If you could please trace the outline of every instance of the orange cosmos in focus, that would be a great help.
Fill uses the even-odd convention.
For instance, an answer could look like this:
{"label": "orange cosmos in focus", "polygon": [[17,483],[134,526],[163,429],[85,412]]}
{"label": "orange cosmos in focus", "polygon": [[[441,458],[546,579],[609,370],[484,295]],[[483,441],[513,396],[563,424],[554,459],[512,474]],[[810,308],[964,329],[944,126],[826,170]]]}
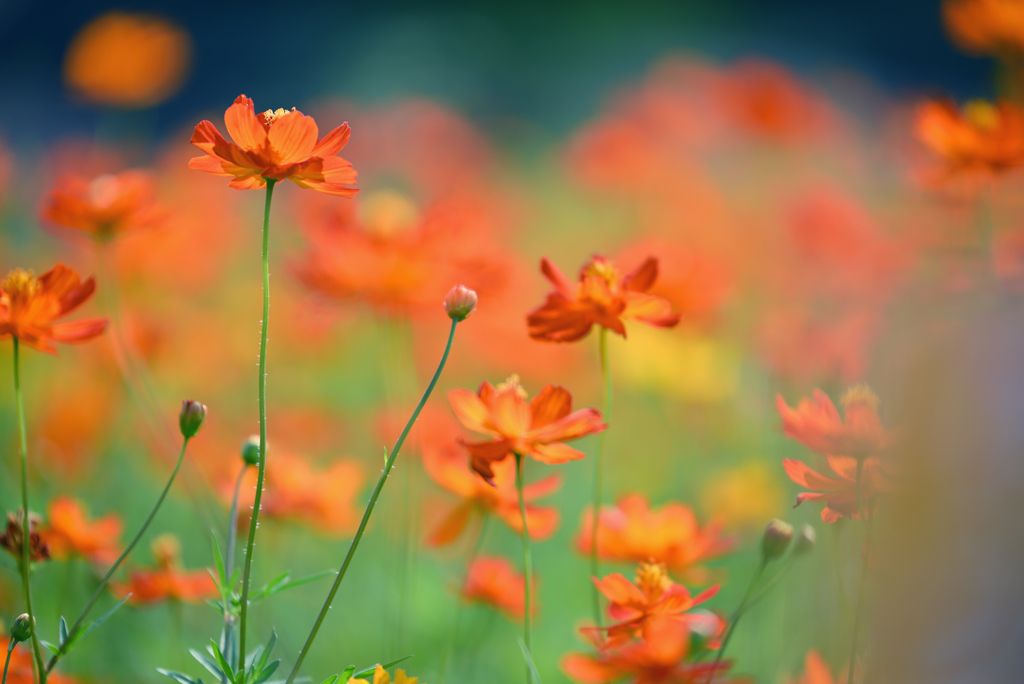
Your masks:
{"label": "orange cosmos in focus", "polygon": [[[652,510],[644,495],[627,495],[620,498],[614,507],[603,507],[598,518],[598,554],[601,559],[634,563],[659,562],[675,573],[685,573],[695,581],[701,581],[706,573],[698,564],[731,551],[733,542],[722,536],[720,526],[713,524],[701,528],[693,511],[685,504],[672,502],[666,504],[659,510]],[[592,509],[584,512],[580,533],[577,538],[577,548],[581,553],[589,554],[592,546]]]}
{"label": "orange cosmos in focus", "polygon": [[127,583],[111,583],[111,591],[121,599],[131,592],[130,604],[149,604],[168,599],[191,603],[199,603],[218,595],[218,591],[212,578],[206,569],[189,571],[182,569],[180,560],[181,550],[180,542],[173,535],[167,534],[156,538],[152,544],[152,551],[158,566],[151,570],[137,570],[129,572],[129,579]]}
{"label": "orange cosmos in focus", "polygon": [[1018,0],[947,0],[943,3],[942,12],[947,30],[955,43],[968,53],[999,55],[1006,52],[1024,52],[1024,4]]}
{"label": "orange cosmos in focus", "polygon": [[318,140],[318,129],[314,119],[293,108],[289,111],[278,109],[256,114],[252,100],[241,94],[225,112],[225,125],[233,142],[226,141],[212,122],[204,119],[196,127],[190,142],[207,154],[190,160],[189,168],[232,178],[230,186],[236,189],[252,189],[264,187],[268,179],[278,181],[287,179],[302,187],[333,195],[352,197],[359,191],[349,186],[356,182],[357,173],[346,159],[336,156],[350,139],[350,128],[346,122]]}
{"label": "orange cosmos in focus", "polygon": [[[466,600],[477,602],[493,607],[513,619],[522,619],[525,613],[525,575],[516,571],[507,559],[499,557],[479,557],[471,564],[467,572],[466,582],[461,593]],[[531,615],[536,614],[537,608],[535,599],[531,608]]]}
{"label": "orange cosmos in focus", "polygon": [[584,265],[580,272],[579,283],[575,284],[547,258],[541,260],[541,271],[555,288],[543,305],[528,315],[527,322],[530,336],[534,339],[555,342],[572,342],[586,336],[595,323],[626,337],[624,319],[636,320],[658,327],[672,327],[679,323],[680,316],[672,311],[671,304],[666,300],[646,293],[656,282],[658,274],[658,260],[650,257],[631,273],[622,277],[612,262],[604,257],[596,256]]}
{"label": "orange cosmos in focus", "polygon": [[[425,448],[423,455],[425,469],[434,481],[463,499],[431,534],[427,542],[434,546],[442,546],[451,543],[461,535],[475,512],[485,515],[492,513],[517,533],[522,534],[522,523],[515,480],[515,463],[510,459],[491,464],[493,476],[491,485],[467,468],[461,453],[453,453],[439,449]],[[548,539],[557,529],[560,517],[557,508],[537,506],[531,502],[552,494],[561,487],[561,477],[556,474],[523,487],[528,529],[532,540]]]}
{"label": "orange cosmos in focus", "polygon": [[180,88],[187,73],[191,56],[189,35],[177,26],[165,20],[145,15],[110,12],[97,18],[80,31],[69,46],[64,65],[64,79],[71,88],[87,99],[97,103],[125,107],[148,107],[166,100]]}
{"label": "orange cosmos in focus", "polygon": [[92,277],[83,282],[73,270],[61,264],[57,265],[37,278],[32,271],[17,269],[10,272],[0,285],[0,340],[10,336],[40,351],[56,354],[56,348],[52,343],[80,343],[100,335],[107,327],[107,318],[95,318],[57,324],[53,321],[74,311],[94,294],[95,283]]}
{"label": "orange cosmos in focus", "polygon": [[152,173],[136,170],[131,170],[115,174],[109,174],[90,179],[78,176],[65,176],[60,178],[45,199],[42,211],[43,218],[59,226],[82,232],[99,239],[107,239],[130,229],[154,225],[166,216],[166,212],[155,203],[156,183]]}
{"label": "orange cosmos in focus", "polygon": [[683,613],[715,596],[719,590],[719,585],[714,586],[693,598],[684,586],[673,583],[668,576],[666,567],[663,563],[647,562],[640,565],[636,572],[635,585],[619,573],[607,575],[601,580],[592,578],[598,589],[609,601],[608,614],[617,623],[602,629],[608,635],[602,649],[615,649],[625,644],[633,637],[646,636],[649,627],[658,616],[671,616],[690,625],[699,624],[704,628],[699,631],[717,637],[724,627],[723,621],[712,615],[681,615]]}
{"label": "orange cosmos in focus", "polygon": [[798,441],[811,450],[825,455],[832,454],[862,458],[880,452],[892,442],[892,433],[883,429],[877,412],[878,398],[866,385],[857,385],[847,390],[841,399],[845,416],[841,418],[835,406],[826,394],[819,389],[815,389],[811,399],[802,398],[795,409],[790,408],[780,394],[776,396],[776,406],[783,423],[783,431],[786,436]]}
{"label": "orange cosmos in focus", "polygon": [[729,663],[685,662],[690,650],[691,633],[686,623],[664,616],[652,620],[644,640],[632,642],[620,649],[604,650],[595,655],[577,653],[569,654],[561,660],[561,668],[571,679],[584,684],[608,684],[622,680],[634,684],[724,684],[730,680],[722,679],[730,667]]}
{"label": "orange cosmos in focus", "polygon": [[590,409],[572,410],[572,395],[562,387],[547,385],[529,402],[517,375],[513,375],[496,387],[484,381],[476,393],[463,389],[456,389],[448,392],[448,400],[456,416],[465,427],[476,432],[492,436],[491,439],[475,442],[461,441],[470,453],[472,468],[491,484],[496,484],[492,465],[512,454],[531,457],[543,463],[556,464],[584,458],[583,453],[563,443],[603,431],[606,427],[598,410]]}
{"label": "orange cosmos in focus", "polygon": [[94,564],[105,568],[113,564],[121,553],[121,547],[118,541],[123,531],[123,525],[119,516],[112,513],[91,522],[88,518],[81,503],[69,497],[59,497],[50,502],[48,509],[47,524],[40,532],[44,541],[49,547],[52,558],[65,561],[74,553]]}
{"label": "orange cosmos in focus", "polygon": [[954,103],[946,101],[930,101],[919,106],[916,115],[915,126],[917,137],[943,160],[942,166],[929,180],[939,182],[960,174],[999,174],[1024,163],[1024,112],[1016,106],[1006,101],[995,104],[979,100],[967,102],[961,113]]}
{"label": "orange cosmos in focus", "polygon": [[[828,455],[827,459],[829,466],[838,477],[831,477],[818,473],[799,460],[783,459],[783,465],[788,475],[796,484],[815,491],[799,493],[795,507],[806,501],[824,501],[826,505],[821,514],[822,520],[827,523],[832,523],[843,517],[860,519],[856,487],[857,459],[846,456]],[[877,458],[865,458],[863,462],[863,470],[861,478],[861,497],[865,512],[870,514],[875,497],[878,493],[889,489],[888,479]]]}

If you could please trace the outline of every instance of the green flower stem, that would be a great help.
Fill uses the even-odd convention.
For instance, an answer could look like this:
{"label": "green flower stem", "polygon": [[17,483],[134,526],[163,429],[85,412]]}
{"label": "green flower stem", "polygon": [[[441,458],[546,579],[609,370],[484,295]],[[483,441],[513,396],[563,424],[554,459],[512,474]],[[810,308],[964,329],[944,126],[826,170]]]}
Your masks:
{"label": "green flower stem", "polygon": [[[525,589],[524,612],[524,641],[527,651],[532,655],[531,625],[532,593],[532,557],[530,548],[524,492],[522,456],[516,452],[516,483],[518,495],[520,513],[523,527],[522,531],[524,566],[524,585]],[[533,676],[528,662],[526,669],[526,684],[532,684]]]}
{"label": "green flower stem", "polygon": [[237,536],[238,506],[241,485],[250,465],[244,462],[235,484],[231,507],[229,514],[229,526],[227,534],[225,565],[226,581],[231,575],[233,570]]}
{"label": "green flower stem", "polygon": [[865,525],[866,541],[860,583],[855,608],[851,652],[847,680],[848,684],[852,684],[856,661],[861,618],[862,616],[866,582],[869,566],[871,543],[871,533],[870,524],[863,505],[862,494],[862,486],[864,463],[864,459],[858,459],[855,484],[858,512]]}
{"label": "green flower stem", "polygon": [[[598,443],[594,463],[594,467],[591,532],[590,575],[595,578],[600,578],[598,542],[599,518],[602,495],[602,464],[606,441],[607,429],[598,434]],[[607,345],[607,328],[601,327],[599,333],[599,351],[604,391],[604,402],[603,419],[607,424],[612,408],[612,384],[609,368]],[[596,586],[590,581],[593,605],[593,614],[596,625],[600,628],[603,624],[601,606],[601,596]]]}
{"label": "green flower stem", "polygon": [[749,605],[755,590],[768,564],[768,560],[762,556],[758,567],[749,585],[745,595],[739,606],[731,617],[727,632],[719,649],[713,664],[709,671],[707,682],[711,681],[718,666],[724,657],[725,652],[739,622]]}
{"label": "green flower stem", "polygon": [[[31,536],[29,506],[27,468],[27,434],[24,405],[20,379],[20,346],[18,337],[13,337],[13,368],[20,443],[20,461],[22,512],[22,555],[19,566],[22,583],[22,593],[30,623],[35,625],[35,620],[31,594],[31,563],[30,544]],[[42,652],[36,632],[33,627],[31,638],[35,666],[40,684],[46,684],[46,671],[43,666]]]}
{"label": "green flower stem", "polygon": [[[85,607],[73,624],[68,633],[68,643],[73,641],[87,616],[105,590],[111,578],[124,560],[132,551],[141,539],[152,522],[171,488],[183,463],[189,439],[185,437],[176,464],[165,486],[148,516],[132,540],[104,576]],[[53,655],[46,667],[46,672],[50,672],[61,657],[68,654],[62,649]]]}
{"label": "green flower stem", "polygon": [[259,516],[265,475],[266,451],[266,360],[270,297],[269,286],[269,218],[275,179],[266,179],[267,189],[265,203],[262,243],[262,273],[263,301],[259,364],[259,377],[258,384],[260,423],[259,459],[257,481],[245,555],[240,604],[240,626],[238,664],[238,672],[244,672],[245,664],[248,604],[252,559]]}
{"label": "green flower stem", "polygon": [[458,321],[453,319],[445,349],[436,371],[387,459],[385,466],[368,502],[358,528],[335,580],[306,640],[285,683],[292,684],[323,622],[358,547],[376,503],[405,441],[410,431],[435,387],[450,354]]}
{"label": "green flower stem", "polygon": [[0,680],[0,684],[6,684],[8,670],[12,654],[17,642],[15,638],[11,636],[8,647],[3,672],[2,680]]}

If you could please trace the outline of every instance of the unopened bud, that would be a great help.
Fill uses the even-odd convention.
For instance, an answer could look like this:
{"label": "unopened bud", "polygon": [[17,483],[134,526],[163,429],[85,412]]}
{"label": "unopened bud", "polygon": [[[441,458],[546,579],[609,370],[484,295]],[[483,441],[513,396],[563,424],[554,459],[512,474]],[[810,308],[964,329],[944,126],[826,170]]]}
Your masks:
{"label": "unopened bud", "polygon": [[250,435],[243,443],[241,449],[241,455],[244,462],[248,465],[258,465],[260,458],[260,435]]}
{"label": "unopened bud", "polygon": [[203,404],[199,402],[191,400],[183,401],[179,419],[179,424],[182,435],[186,438],[192,438],[197,434],[204,422],[207,412],[207,407]]}
{"label": "unopened bud", "polygon": [[816,534],[814,528],[808,524],[803,524],[795,536],[793,550],[794,554],[802,554],[810,551],[816,543]]}
{"label": "unopened bud", "polygon": [[475,309],[478,299],[477,293],[473,290],[466,287],[460,284],[453,287],[448,293],[444,302],[444,307],[449,317],[458,322],[465,320]]}
{"label": "unopened bud", "polygon": [[778,558],[784,554],[792,542],[794,534],[794,529],[790,524],[778,519],[774,519],[768,523],[765,529],[762,541],[762,555],[767,562]]}
{"label": "unopened bud", "polygon": [[33,630],[33,621],[28,614],[22,614],[13,620],[11,631],[11,637],[17,642],[23,642],[27,640],[31,637]]}

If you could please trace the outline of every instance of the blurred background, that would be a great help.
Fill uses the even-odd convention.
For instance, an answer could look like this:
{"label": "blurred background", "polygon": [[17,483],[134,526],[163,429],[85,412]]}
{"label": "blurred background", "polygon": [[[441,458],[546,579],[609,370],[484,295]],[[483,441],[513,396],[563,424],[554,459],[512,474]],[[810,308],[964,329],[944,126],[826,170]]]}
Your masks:
{"label": "blurred background", "polygon": [[[638,492],[655,508],[679,502],[726,547],[673,576],[697,589],[723,583],[710,608],[725,615],[740,601],[758,561],[759,531],[774,516],[816,527],[819,543],[750,614],[730,647],[736,671],[763,683],[795,680],[812,647],[838,672],[847,665],[862,532],[847,519],[826,525],[814,504],[791,508],[799,490],[780,465],[784,457],[824,465],[780,433],[775,394],[794,404],[818,386],[837,401],[847,386],[867,381],[881,398],[882,421],[936,440],[914,440],[910,468],[935,475],[910,487],[902,505],[916,511],[890,530],[897,553],[879,590],[914,595],[921,624],[883,629],[868,651],[900,681],[969,681],[992,666],[990,681],[1017,681],[1020,592],[984,592],[934,615],[933,593],[974,582],[980,567],[1005,567],[1022,534],[1002,518],[1021,492],[1014,413],[1019,402],[1019,296],[1024,279],[1024,198],[1019,175],[934,180],[935,156],[915,131],[915,108],[927,97],[993,98],[1007,77],[992,56],[956,47],[938,2],[740,1],[542,3],[62,3],[0,2],[0,267],[45,270],[58,260],[97,278],[98,295],[85,309],[113,321],[104,339],[24,358],[34,510],[46,516],[57,497],[74,497],[93,516],[120,515],[127,537],[152,503],[176,454],[175,414],[181,398],[202,400],[211,414],[188,457],[186,473],[129,569],[209,567],[215,540],[223,543],[242,440],[255,431],[262,193],[229,190],[226,180],[187,169],[192,128],[204,118],[223,129],[223,111],[243,92],[257,110],[296,107],[317,119],[321,135],[348,120],[353,136],[342,154],[359,172],[360,195],[349,201],[282,184],[272,207],[269,384],[268,499],[254,562],[258,584],[290,570],[296,578],[338,566],[381,462],[441,353],[448,322],[439,304],[456,281],[480,291],[479,310],[461,326],[451,361],[304,669],[315,683],[340,670],[413,655],[406,668],[426,682],[506,682],[522,677],[517,618],[486,599],[458,607],[465,566],[480,536],[484,555],[506,557],[521,573],[518,536],[497,519],[482,528],[477,517],[453,544],[433,546],[430,536],[461,499],[436,464],[463,460],[445,393],[518,374],[531,396],[548,383],[566,385],[579,407],[603,406],[596,334],[569,345],[530,340],[524,320],[551,289],[538,270],[541,257],[550,257],[570,278],[595,253],[613,257],[624,274],[652,255],[661,263],[654,293],[671,301],[683,322],[671,331],[635,325],[610,342],[615,399],[608,439],[605,501]],[[592,479],[587,459],[555,468],[530,462],[530,481],[559,473],[562,488],[541,503],[558,509],[558,527],[533,550],[539,595],[534,654],[544,682],[566,681],[558,659],[586,647],[576,632],[591,610],[587,560],[576,548]],[[201,674],[187,652],[217,635],[221,616],[200,602],[172,598],[121,610],[64,664],[79,681],[162,681],[156,666]],[[142,168],[160,217],[100,242],[47,217],[53,190]],[[257,604],[255,634],[279,634],[278,654],[289,668],[330,581],[319,580]],[[71,556],[37,569],[40,627],[55,640],[58,616],[76,614],[95,585],[95,561]],[[0,495],[6,510],[17,510],[14,395],[0,391],[0,441],[7,446]],[[0,608],[9,616],[20,605],[14,560],[2,557]],[[0,388],[11,386],[9,344],[0,347]],[[988,531],[966,561],[958,543]],[[988,586],[1011,586],[1014,579],[992,569]],[[929,536],[939,518],[954,534]],[[632,577],[628,562],[605,565]],[[592,457],[596,439],[576,444]]]}

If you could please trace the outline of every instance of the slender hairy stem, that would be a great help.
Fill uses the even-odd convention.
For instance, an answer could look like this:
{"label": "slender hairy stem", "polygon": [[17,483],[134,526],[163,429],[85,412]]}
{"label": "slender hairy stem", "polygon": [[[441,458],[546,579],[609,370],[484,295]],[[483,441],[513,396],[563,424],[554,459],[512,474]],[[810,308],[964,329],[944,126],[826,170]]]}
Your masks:
{"label": "slender hairy stem", "polygon": [[728,645],[735,631],[737,625],[748,607],[754,592],[767,566],[768,562],[763,556],[758,567],[750,583],[743,599],[738,607],[731,617],[729,626],[713,664],[709,671],[707,682],[710,682],[723,658]]}
{"label": "slender hairy stem", "polygon": [[[152,509],[135,536],[104,576],[85,607],[77,618],[68,632],[68,642],[72,642],[94,605],[103,594],[111,578],[124,560],[133,550],[145,533],[161,506],[172,486],[184,460],[189,438],[185,437],[176,464],[165,486]],[[46,667],[47,672],[51,672],[59,659],[67,653],[62,649],[53,655]]]}
{"label": "slender hairy stem", "polygon": [[[605,449],[607,429],[598,434],[598,442],[594,465],[591,534],[590,573],[593,578],[600,578],[598,538],[600,510],[602,495],[602,462]],[[612,384],[609,368],[607,348],[607,329],[601,326],[599,334],[599,351],[604,391],[604,402],[603,417],[606,424],[609,419],[612,407]],[[593,605],[593,615],[595,622],[598,627],[602,626],[601,596],[594,582],[587,582],[590,586]]]}
{"label": "slender hairy stem", "polygon": [[266,458],[266,359],[270,296],[269,287],[269,220],[273,191],[276,180],[266,179],[267,189],[265,203],[262,243],[262,271],[263,301],[259,363],[259,379],[258,384],[260,423],[259,459],[257,481],[245,555],[240,604],[240,628],[238,662],[238,672],[244,672],[249,588],[251,579],[251,566],[263,490]]}
{"label": "slender hairy stem", "polygon": [[[524,492],[522,457],[518,452],[515,456],[516,462],[516,483],[522,526],[523,554],[524,558],[524,584],[525,590],[524,613],[524,641],[527,651],[532,655],[531,625],[532,593],[532,557],[530,548]],[[532,684],[532,671],[527,663],[526,674],[526,684]]]}
{"label": "slender hairy stem", "polygon": [[1,684],[6,684],[9,666],[12,654],[17,642],[15,638],[12,636],[9,641],[5,662]]}
{"label": "slender hairy stem", "polygon": [[864,458],[857,460],[856,480],[855,484],[858,512],[865,525],[866,540],[860,584],[855,606],[851,653],[847,680],[847,684],[853,684],[853,678],[855,667],[860,627],[867,575],[868,575],[871,546],[870,524],[863,505],[862,494],[862,486],[864,463]]}
{"label": "slender hairy stem", "polygon": [[238,503],[240,494],[240,488],[245,475],[249,467],[248,463],[244,463],[235,484],[231,507],[229,514],[229,526],[227,536],[225,564],[225,572],[227,576],[225,580],[232,574],[234,563],[234,557],[236,545],[237,535]]}
{"label": "slender hairy stem", "polygon": [[[27,464],[27,433],[23,398],[20,380],[20,346],[18,337],[13,337],[14,387],[17,407],[20,448],[22,523],[22,553],[19,571],[21,576],[23,597],[30,623],[35,626],[35,621],[31,593],[31,566],[30,543],[31,536],[28,491]],[[34,660],[40,684],[46,684],[46,671],[44,667],[41,649],[35,628],[33,628],[31,637]]]}
{"label": "slender hairy stem", "polygon": [[488,513],[484,511],[476,540],[473,544],[466,559],[463,577],[460,585],[455,615],[445,650],[442,656],[440,671],[442,683],[447,681],[448,665],[456,644],[463,611],[466,601],[463,595],[469,576],[470,569],[482,549],[485,538],[490,517]]}
{"label": "slender hairy stem", "polygon": [[378,498],[411,429],[432,392],[442,372],[451,351],[458,321],[453,319],[444,353],[432,378],[390,454],[377,484],[372,493],[342,565],[323,605],[285,683],[292,684],[316,636],[337,592],[357,549]]}

